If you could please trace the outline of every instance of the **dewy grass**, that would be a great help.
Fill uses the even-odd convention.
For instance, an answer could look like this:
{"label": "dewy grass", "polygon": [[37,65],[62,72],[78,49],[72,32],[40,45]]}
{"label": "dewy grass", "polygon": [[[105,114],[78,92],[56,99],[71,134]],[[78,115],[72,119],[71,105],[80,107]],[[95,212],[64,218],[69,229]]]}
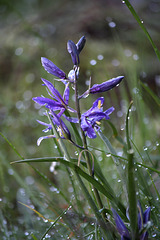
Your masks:
{"label": "dewy grass", "polygon": [[[73,66],[67,74],[50,60],[45,57],[41,58],[42,65],[49,74],[53,75],[63,91],[58,91],[51,82],[42,78],[43,84],[47,91],[48,96],[33,97],[33,100],[47,110],[44,114],[46,121],[37,121],[44,126],[43,136],[40,136],[37,142],[38,146],[43,143],[54,139],[53,144],[58,151],[58,156],[54,157],[40,156],[39,158],[23,159],[17,150],[1,132],[1,136],[5,139],[20,159],[11,163],[28,163],[32,170],[39,175],[39,179],[42,185],[40,192],[36,191],[36,194],[23,182],[21,186],[28,191],[27,204],[25,197],[20,200],[24,200],[24,205],[30,205],[31,200],[35,206],[35,212],[42,212],[46,219],[57,219],[49,227],[45,221],[40,226],[40,230],[36,232],[27,222],[28,234],[34,239],[42,239],[46,238],[55,239],[84,239],[89,236],[89,239],[116,239],[119,237],[126,239],[146,240],[157,235],[159,240],[160,235],[157,229],[160,228],[159,219],[159,192],[156,186],[155,175],[156,172],[159,178],[156,162],[152,161],[152,156],[147,156],[137,148],[134,142],[137,129],[137,125],[132,118],[135,113],[134,106],[140,113],[144,103],[138,97],[134,96],[134,100],[129,107],[126,116],[125,128],[126,137],[121,136],[112,120],[114,106],[103,107],[108,98],[107,93],[123,81],[124,76],[115,77],[92,85],[81,94],[79,93],[81,78],[81,53],[87,43],[84,35],[76,44],[70,39],[67,44],[67,50],[70,55]],[[55,162],[57,167],[57,174],[56,181],[54,184],[51,176],[46,176],[37,169],[38,164],[45,164]],[[150,41],[158,57],[159,53],[156,48],[150,36],[128,0],[124,1]],[[148,87],[143,86],[159,106],[159,100]],[[110,137],[110,131],[103,131],[107,121],[112,130],[115,141]],[[71,100],[70,93],[73,88],[75,99],[75,108],[70,106]],[[138,119],[143,129],[142,134],[146,129],[142,117],[145,113],[145,109]],[[35,195],[42,191],[47,195],[47,201],[44,196],[41,200]],[[88,107],[87,97],[93,97],[97,96]],[[47,205],[44,211],[38,211],[40,207]],[[24,181],[16,175],[17,183]],[[81,106],[81,100],[85,106],[85,111]],[[139,130],[139,138],[144,137]],[[157,143],[157,151],[160,156],[160,151]],[[52,192],[56,188],[57,196]],[[34,218],[34,223],[36,226],[36,218]],[[108,163],[111,157],[113,161]],[[89,152],[92,152],[92,159],[90,155]],[[46,185],[49,188],[47,193]],[[36,163],[36,168],[32,165]],[[135,80],[136,72],[133,79]],[[58,199],[60,194],[61,200]]]}

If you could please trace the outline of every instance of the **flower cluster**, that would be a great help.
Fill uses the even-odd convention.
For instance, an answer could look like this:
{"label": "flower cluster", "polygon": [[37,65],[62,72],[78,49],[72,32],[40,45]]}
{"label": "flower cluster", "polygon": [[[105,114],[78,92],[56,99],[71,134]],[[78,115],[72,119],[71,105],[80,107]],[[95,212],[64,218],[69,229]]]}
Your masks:
{"label": "flower cluster", "polygon": [[[148,240],[148,232],[144,229],[147,227],[147,223],[149,223],[150,217],[150,213],[151,209],[149,206],[144,213],[139,202],[138,203],[138,227],[140,238],[140,240]],[[116,225],[117,230],[121,236],[121,240],[131,240],[131,236],[127,228],[121,218],[116,211],[112,208],[113,217],[114,217]],[[127,217],[129,218],[128,215]]]}
{"label": "flower cluster", "polygon": [[[74,67],[69,71],[68,75],[51,61],[43,56],[41,59],[42,65],[47,72],[53,75],[59,79],[54,79],[60,81],[64,84],[64,90],[63,97],[60,93],[53,85],[52,83],[47,80],[42,78],[43,84],[47,89],[47,91],[50,97],[43,97],[45,96],[38,97],[34,97],[33,100],[40,105],[46,107],[52,123],[47,123],[38,120],[38,122],[48,128],[42,131],[46,132],[52,129],[52,124],[56,126],[58,132],[61,138],[67,139],[72,142],[70,132],[66,125],[62,119],[62,117],[68,121],[75,123],[79,123],[81,128],[84,132],[87,137],[92,138],[96,138],[96,133],[100,128],[100,120],[104,119],[108,120],[110,115],[114,110],[113,106],[107,110],[103,111],[104,98],[100,97],[94,102],[92,107],[81,115],[79,120],[77,116],[75,117],[69,117],[65,115],[67,111],[77,114],[77,109],[70,108],[69,103],[70,85],[74,85],[79,76],[79,66],[80,60],[79,56],[85,44],[86,40],[84,36],[75,44],[72,40],[68,41],[67,45],[67,49],[71,57]],[[95,84],[86,91],[80,96],[78,96],[78,99],[84,98],[90,94],[102,93],[111,89],[118,85],[124,77],[120,76],[115,78],[111,79],[100,84]],[[55,137],[55,135],[50,135],[46,136],[39,137],[37,144],[39,145],[43,139]]]}

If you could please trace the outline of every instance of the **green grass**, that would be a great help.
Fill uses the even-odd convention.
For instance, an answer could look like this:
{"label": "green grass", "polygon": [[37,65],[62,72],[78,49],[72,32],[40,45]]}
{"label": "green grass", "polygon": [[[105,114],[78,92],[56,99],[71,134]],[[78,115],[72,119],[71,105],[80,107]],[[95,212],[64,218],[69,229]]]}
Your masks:
{"label": "green grass", "polygon": [[[34,107],[31,97],[46,94],[44,89],[41,85],[40,76],[53,81],[52,76],[45,72],[40,63],[40,57],[45,55],[61,68],[68,72],[72,64],[66,50],[65,45],[68,39],[77,39],[77,35],[74,35],[74,26],[70,36],[65,29],[61,36],[58,32],[53,42],[51,35],[47,38],[35,31],[37,22],[27,22],[25,14],[18,14],[15,18],[25,17],[20,22],[20,29],[18,25],[10,32],[10,26],[3,22],[5,31],[2,39],[4,48],[0,59],[3,67],[0,85],[3,90],[0,99],[1,143],[0,158],[0,179],[1,183],[0,198],[0,222],[3,239],[41,239],[45,238],[64,239],[103,239],[112,239],[120,237],[115,229],[115,224],[110,207],[114,207],[125,222],[129,223],[125,213],[126,209],[130,205],[131,230],[133,235],[137,233],[136,225],[134,225],[137,214],[134,210],[138,199],[144,210],[151,205],[151,226],[148,231],[150,238],[160,239],[159,214],[159,158],[160,154],[159,131],[159,86],[153,81],[159,74],[158,70],[159,64],[159,53],[155,39],[158,35],[155,30],[152,39],[146,24],[147,16],[144,11],[137,13],[136,7],[132,8],[128,0],[125,4],[111,6],[109,13],[117,24],[116,28],[107,28],[103,22],[100,26],[104,31],[108,31],[109,37],[100,36],[95,24],[95,34],[91,33],[92,27],[89,21],[88,30],[84,27],[82,32],[86,32],[87,42],[81,57],[81,74],[78,83],[81,92],[85,91],[87,87],[85,83],[92,75],[92,84],[102,82],[110,78],[120,75],[125,75],[124,81],[116,88],[109,92],[102,94],[90,96],[86,99],[82,99],[81,106],[82,111],[89,109],[96,98],[103,95],[105,99],[104,110],[113,105],[116,110],[111,116],[110,123],[103,121],[101,125],[102,133],[92,140],[88,140],[89,151],[93,154],[94,162],[95,178],[91,177],[88,172],[84,154],[81,155],[81,163],[77,166],[81,152],[67,141],[62,141],[68,153],[69,159],[63,158],[64,154],[60,146],[52,139],[44,140],[39,147],[35,145],[37,140],[41,135],[42,127],[36,123],[36,119],[45,120]],[[39,28],[45,20],[40,17],[42,6],[38,6],[37,15]],[[56,173],[51,173],[49,169],[52,161],[56,161]],[[120,16],[115,7],[121,8],[128,17],[127,19]],[[9,8],[3,16],[4,20],[15,12]],[[101,210],[95,192],[97,188],[103,206]],[[18,56],[15,52],[19,47],[23,47],[23,54]],[[23,7],[17,0],[16,11],[23,11]],[[69,12],[64,12],[64,19],[70,23]],[[94,67],[89,64],[92,58],[98,62]],[[58,16],[55,21],[57,29],[61,25]],[[74,139],[78,139],[75,127],[70,131],[75,135]],[[131,147],[134,153],[131,157],[127,152]],[[103,60],[96,59],[99,54],[103,54]],[[134,101],[130,111],[128,111],[131,99]],[[61,91],[62,85],[56,83],[56,87]],[[46,9],[58,7],[49,4]],[[20,160],[22,164],[9,164]],[[106,14],[101,6],[100,13]],[[108,227],[111,234],[105,234]],[[83,9],[79,7],[79,13],[83,13]],[[71,106],[74,107],[75,102],[71,100]],[[103,218],[106,214],[109,223]],[[124,5],[128,7],[128,11],[124,10]],[[130,177],[129,181],[126,175],[131,173]],[[50,18],[46,18],[49,24],[51,22]],[[148,68],[154,61],[154,66]],[[143,24],[140,20],[142,15]],[[135,26],[134,17],[137,22]],[[126,25],[128,30],[124,31]],[[73,89],[70,94],[74,94]],[[32,24],[35,28],[31,28]]]}

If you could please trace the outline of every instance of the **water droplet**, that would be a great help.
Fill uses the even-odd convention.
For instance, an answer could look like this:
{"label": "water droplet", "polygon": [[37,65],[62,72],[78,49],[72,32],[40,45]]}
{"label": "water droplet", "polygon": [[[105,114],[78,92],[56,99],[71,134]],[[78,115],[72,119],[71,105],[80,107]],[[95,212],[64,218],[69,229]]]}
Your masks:
{"label": "water droplet", "polygon": [[136,54],[135,55],[134,53],[133,58],[136,62],[139,58],[140,57]]}
{"label": "water droplet", "polygon": [[141,21],[142,25],[144,23],[142,19]]}
{"label": "water droplet", "polygon": [[91,66],[92,65],[93,66],[97,64],[97,61],[93,59],[90,61]]}
{"label": "water droplet", "polygon": [[116,182],[120,183],[121,181],[121,179],[117,179],[119,180]]}
{"label": "water droplet", "polygon": [[114,28],[116,27],[116,23],[112,21],[108,23],[109,27]]}
{"label": "water droplet", "polygon": [[8,173],[9,175],[13,175],[14,173],[13,169],[8,169]]}
{"label": "water droplet", "polygon": [[27,176],[25,179],[25,180],[27,184],[27,185],[31,185],[34,184],[34,178],[31,176]]}
{"label": "water droplet", "polygon": [[122,0],[122,4],[126,3],[124,2],[126,1]]}
{"label": "water droplet", "polygon": [[100,55],[97,56],[98,61],[99,60],[103,60],[104,58],[104,56],[100,54]]}
{"label": "water droplet", "polygon": [[118,111],[117,114],[118,117],[122,117],[123,116],[123,112],[122,111]]}
{"label": "water droplet", "polygon": [[125,48],[124,53],[126,57],[131,57],[132,55],[132,51],[130,49],[126,49]]}
{"label": "water droplet", "polygon": [[15,50],[15,55],[20,56],[23,52],[23,48],[20,47]]}
{"label": "water droplet", "polygon": [[146,147],[144,147],[144,151],[147,151],[149,149]]}
{"label": "water droplet", "polygon": [[119,60],[115,59],[113,60],[112,61],[112,65],[116,67],[120,65],[120,64]]}
{"label": "water droplet", "polygon": [[78,155],[78,151],[75,151],[75,155],[77,156]]}
{"label": "water droplet", "polygon": [[111,155],[110,153],[105,155],[108,157],[112,156]]}

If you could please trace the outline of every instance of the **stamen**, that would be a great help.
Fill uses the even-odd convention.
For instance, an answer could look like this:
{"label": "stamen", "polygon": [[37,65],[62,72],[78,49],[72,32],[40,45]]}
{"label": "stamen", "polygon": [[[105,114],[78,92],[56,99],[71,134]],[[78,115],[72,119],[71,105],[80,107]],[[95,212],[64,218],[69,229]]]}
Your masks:
{"label": "stamen", "polygon": [[98,107],[100,110],[102,103],[101,105],[101,100],[99,100],[98,103]]}

